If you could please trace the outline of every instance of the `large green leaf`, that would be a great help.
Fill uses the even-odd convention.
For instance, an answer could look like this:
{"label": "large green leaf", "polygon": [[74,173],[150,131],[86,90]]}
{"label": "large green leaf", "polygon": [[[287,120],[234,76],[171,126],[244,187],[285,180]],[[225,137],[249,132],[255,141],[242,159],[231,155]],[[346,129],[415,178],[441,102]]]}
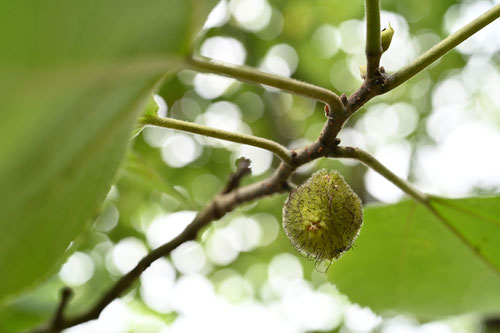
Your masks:
{"label": "large green leaf", "polygon": [[0,242],[0,299],[28,287],[48,274],[61,259],[66,249],[94,215],[109,189],[126,149],[135,120],[160,78],[169,71],[173,71],[188,51],[194,35],[215,1],[181,0],[152,0],[148,1],[126,0],[22,0],[0,2],[0,107],[2,118],[0,122]]}
{"label": "large green leaf", "polygon": [[422,318],[429,318],[469,312],[500,313],[500,197],[486,197],[484,198],[450,199],[435,199],[431,202],[435,212],[413,202],[405,201],[394,205],[369,207],[365,210],[365,221],[354,249],[348,252],[330,268],[329,277],[345,293],[355,302],[369,306],[377,311],[395,310],[412,314]]}

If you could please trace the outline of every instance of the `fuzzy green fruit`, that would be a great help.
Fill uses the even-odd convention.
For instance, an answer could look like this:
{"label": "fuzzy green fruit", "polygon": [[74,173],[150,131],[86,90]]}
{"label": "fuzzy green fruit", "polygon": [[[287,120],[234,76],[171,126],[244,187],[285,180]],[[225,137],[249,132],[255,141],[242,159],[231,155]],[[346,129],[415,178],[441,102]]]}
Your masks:
{"label": "fuzzy green fruit", "polygon": [[283,211],[283,225],[285,233],[294,247],[305,256],[318,262],[325,260],[337,259],[351,247],[361,228],[363,215],[361,202],[359,198],[337,171],[328,171],[324,169],[314,173],[311,177],[292,192],[286,202]]}

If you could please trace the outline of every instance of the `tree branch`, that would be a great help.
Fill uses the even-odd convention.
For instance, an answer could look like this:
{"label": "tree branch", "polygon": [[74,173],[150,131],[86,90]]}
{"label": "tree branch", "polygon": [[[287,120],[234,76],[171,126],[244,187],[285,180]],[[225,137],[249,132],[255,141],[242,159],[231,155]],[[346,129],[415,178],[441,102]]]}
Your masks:
{"label": "tree branch", "polygon": [[427,195],[421,192],[408,182],[405,180],[399,177],[387,168],[373,156],[366,152],[358,148],[350,147],[337,147],[330,155],[331,157],[344,158],[351,158],[360,161],[381,175],[415,200],[427,206],[429,205],[429,199]]}
{"label": "tree branch", "polygon": [[366,79],[369,80],[376,76],[379,67],[380,59],[382,52],[381,46],[380,11],[380,0],[365,0],[366,31],[366,46],[365,50],[367,61],[367,68]]}
{"label": "tree branch", "polygon": [[443,56],[458,45],[477,32],[500,17],[500,4],[498,4],[465,26],[443,40],[424,53],[413,62],[394,74],[391,81],[385,88],[384,91],[388,91],[393,89],[417,74],[435,61]]}
{"label": "tree branch", "polygon": [[263,72],[251,67],[245,66],[239,66],[220,62],[199,56],[194,56],[188,60],[189,65],[195,70],[203,72],[207,72],[230,77],[238,79],[238,80],[255,84],[263,84],[302,96],[321,101],[329,105],[332,112],[342,112],[343,106],[339,97],[333,92],[327,89],[304,82],[289,78]]}
{"label": "tree branch", "polygon": [[250,135],[240,133],[236,133],[209,127],[185,121],[150,115],[146,115],[140,121],[140,123],[145,126],[155,126],[174,129],[202,135],[219,139],[253,146],[268,150],[278,156],[285,163],[290,164],[291,160],[290,153],[288,149],[274,141]]}

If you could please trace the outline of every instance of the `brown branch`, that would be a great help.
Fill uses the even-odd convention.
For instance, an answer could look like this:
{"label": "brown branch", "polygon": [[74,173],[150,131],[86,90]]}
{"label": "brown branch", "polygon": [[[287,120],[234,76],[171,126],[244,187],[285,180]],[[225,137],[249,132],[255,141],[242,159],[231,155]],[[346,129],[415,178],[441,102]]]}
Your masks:
{"label": "brown branch", "polygon": [[[162,257],[168,255],[176,248],[183,243],[196,238],[200,230],[211,222],[220,218],[241,204],[251,201],[255,199],[274,194],[288,191],[289,187],[287,183],[288,176],[296,169],[282,162],[279,167],[272,176],[265,180],[244,187],[238,188],[236,184],[231,185],[233,189],[226,193],[221,193],[215,197],[209,205],[199,212],[191,224],[187,226],[185,230],[173,240],[152,251],[145,257],[129,272],[123,276],[102,296],[98,302],[87,311],[74,317],[68,318],[64,318],[62,311],[66,304],[69,297],[65,297],[57,311],[56,320],[53,320],[49,326],[33,332],[42,333],[49,333],[59,332],[63,329],[77,325],[97,318],[104,308],[114,300],[125,292],[153,262]],[[248,160],[240,160],[237,171],[231,177],[229,183],[233,182],[236,177],[239,181],[249,170]]]}
{"label": "brown branch", "polygon": [[48,327],[36,331],[33,333],[43,333],[41,332],[53,333],[60,332],[63,328],[64,322],[64,311],[66,308],[69,301],[73,295],[73,291],[68,287],[66,287],[61,290],[60,297],[60,302],[58,306],[54,316]]}
{"label": "brown branch", "polygon": [[226,194],[232,191],[238,187],[242,178],[246,175],[251,173],[251,169],[250,167],[251,161],[246,158],[242,157],[237,160],[237,170],[230,177],[226,186],[222,192],[222,194]]}

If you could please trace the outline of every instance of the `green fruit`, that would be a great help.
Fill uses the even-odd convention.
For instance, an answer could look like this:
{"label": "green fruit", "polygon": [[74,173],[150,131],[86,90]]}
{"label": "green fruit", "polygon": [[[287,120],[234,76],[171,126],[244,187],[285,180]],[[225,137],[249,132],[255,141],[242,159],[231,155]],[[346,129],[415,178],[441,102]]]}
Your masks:
{"label": "green fruit", "polygon": [[328,171],[324,169],[314,173],[311,177],[292,192],[286,202],[283,211],[283,225],[285,233],[294,247],[305,256],[318,262],[325,260],[331,261],[340,257],[342,253],[350,249],[361,228],[363,215],[361,202],[359,198],[337,171]]}
{"label": "green fruit", "polygon": [[390,21],[389,24],[389,28],[384,28],[381,33],[381,44],[383,52],[384,52],[388,49],[390,45],[394,34],[394,30],[390,24]]}

